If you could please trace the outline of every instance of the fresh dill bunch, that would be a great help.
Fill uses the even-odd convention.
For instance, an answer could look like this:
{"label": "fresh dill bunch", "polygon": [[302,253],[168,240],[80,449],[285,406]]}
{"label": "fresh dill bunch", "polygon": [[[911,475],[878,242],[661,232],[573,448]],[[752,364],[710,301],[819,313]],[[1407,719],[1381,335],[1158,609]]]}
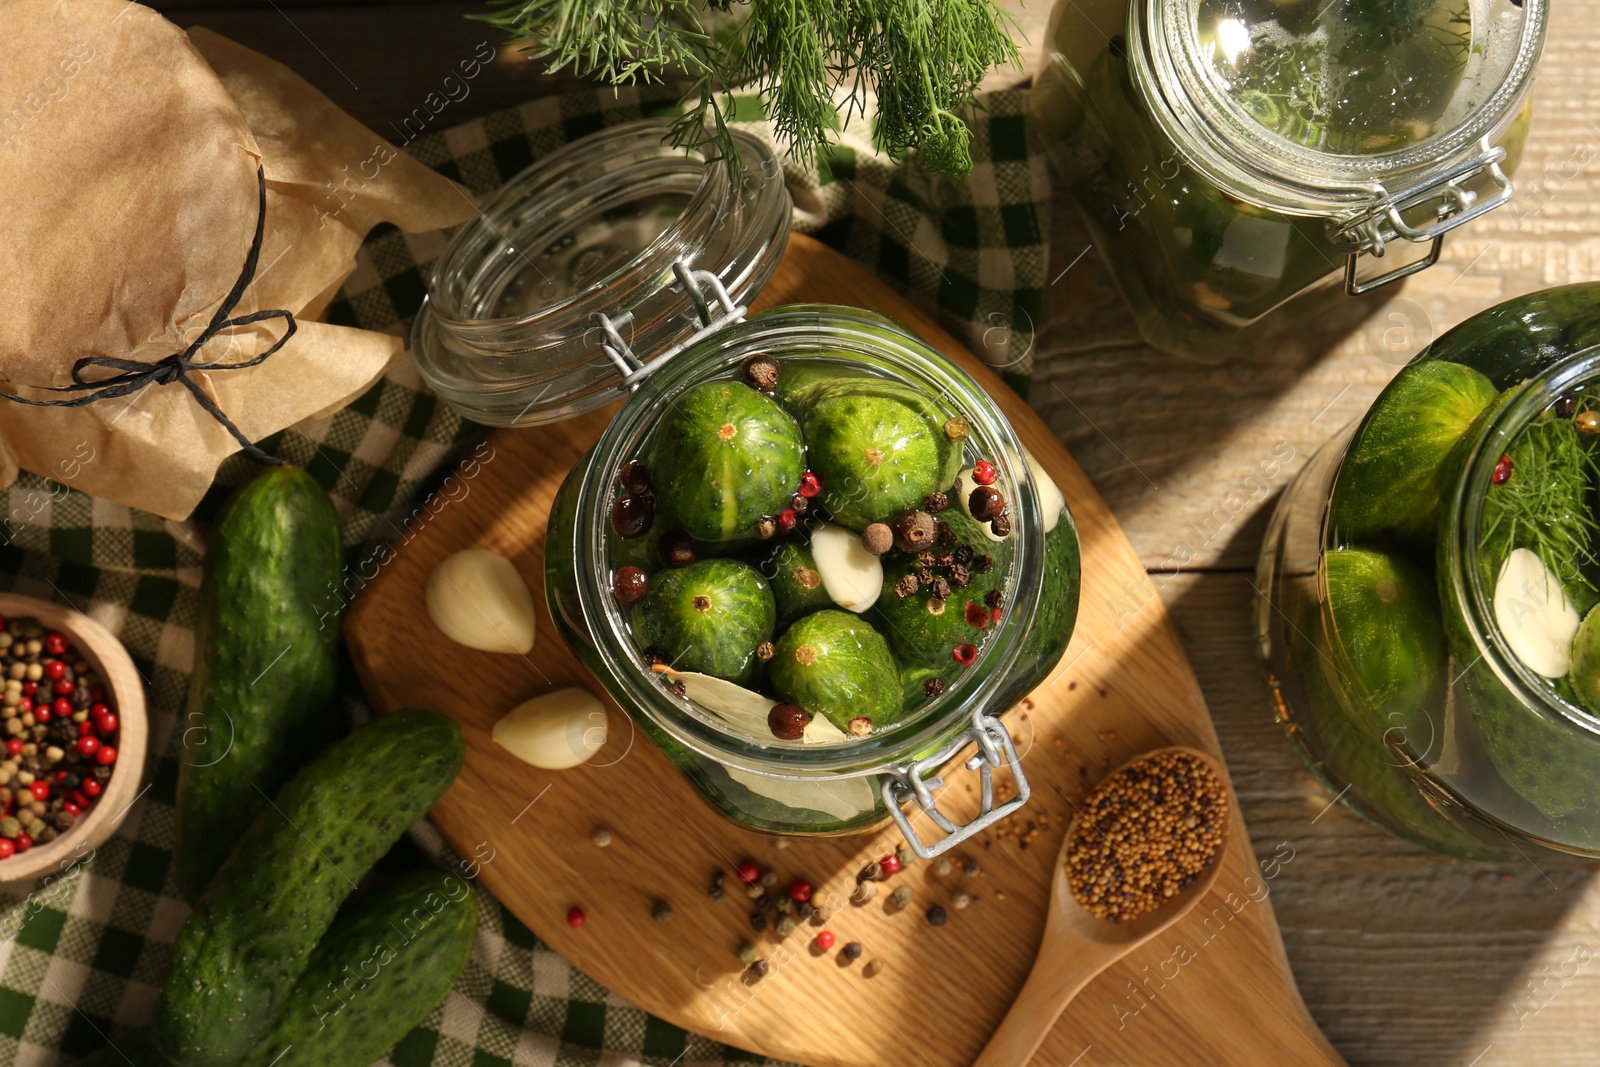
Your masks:
{"label": "fresh dill bunch", "polygon": [[[1479,543],[1488,586],[1492,588],[1499,575],[1499,569],[1514,547],[1533,551],[1547,570],[1559,579],[1569,592],[1569,598],[1592,602],[1597,591],[1591,572],[1597,561],[1594,554],[1596,537],[1600,532],[1590,498],[1591,488],[1600,484],[1600,466],[1570,419],[1545,414],[1529,425],[1515,438],[1506,454],[1513,461],[1505,483],[1489,487],[1482,514]],[[1588,595],[1572,597],[1584,589]]]}
{"label": "fresh dill bunch", "polygon": [[736,171],[740,163],[727,122],[734,89],[761,94],[776,134],[796,157],[810,162],[843,124],[834,100],[843,97],[845,120],[877,97],[874,142],[893,159],[915,154],[927,168],[960,179],[971,170],[969,131],[956,112],[971,102],[983,77],[995,66],[1020,62],[1012,35],[1016,21],[992,0],[749,0],[737,5],[721,0],[490,0],[491,12],[476,16],[528,42],[524,51],[552,72],[565,70],[613,84],[683,82],[687,87],[669,138],[672,144],[727,159]]}

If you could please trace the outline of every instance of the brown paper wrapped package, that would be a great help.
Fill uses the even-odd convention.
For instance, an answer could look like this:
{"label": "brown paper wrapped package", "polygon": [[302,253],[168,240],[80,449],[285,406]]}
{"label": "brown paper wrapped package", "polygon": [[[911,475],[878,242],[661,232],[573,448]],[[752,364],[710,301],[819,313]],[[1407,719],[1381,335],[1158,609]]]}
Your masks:
{"label": "brown paper wrapped package", "polygon": [[[35,399],[70,399],[74,362],[89,355],[153,364],[183,350],[207,325],[241,273],[257,222],[259,163],[266,180],[265,232],[257,274],[233,314],[281,308],[295,315],[299,330],[280,351],[250,370],[192,370],[189,374],[251,441],[343,405],[375,381],[404,346],[398,337],[316,322],[351,271],[364,233],[381,220],[415,232],[464,222],[475,210],[467,192],[398,151],[281,65],[202,28],[186,34],[147,8],[117,0],[9,0],[0,57],[0,390]],[[153,382],[129,395],[71,408],[33,407],[0,398],[0,487],[26,469],[167,518],[186,518],[238,443],[179,382]],[[195,362],[232,364],[252,359],[284,334],[284,321],[273,319],[222,332],[193,357]],[[97,381],[116,372],[90,367],[82,377]]]}

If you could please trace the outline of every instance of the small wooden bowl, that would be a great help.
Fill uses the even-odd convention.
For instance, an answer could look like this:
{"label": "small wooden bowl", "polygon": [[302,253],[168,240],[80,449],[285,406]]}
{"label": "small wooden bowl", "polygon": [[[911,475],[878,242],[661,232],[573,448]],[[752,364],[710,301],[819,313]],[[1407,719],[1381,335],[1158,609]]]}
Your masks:
{"label": "small wooden bowl", "polygon": [[118,757],[115,769],[97,801],[74,827],[51,841],[0,860],[0,885],[22,882],[64,870],[85,859],[114,833],[139,794],[147,744],[148,723],[143,682],[123,644],[107,629],[82,613],[52,602],[9,593],[0,593],[0,615],[7,619],[35,617],[45,629],[61,632],[103,681],[111,706],[119,718]]}

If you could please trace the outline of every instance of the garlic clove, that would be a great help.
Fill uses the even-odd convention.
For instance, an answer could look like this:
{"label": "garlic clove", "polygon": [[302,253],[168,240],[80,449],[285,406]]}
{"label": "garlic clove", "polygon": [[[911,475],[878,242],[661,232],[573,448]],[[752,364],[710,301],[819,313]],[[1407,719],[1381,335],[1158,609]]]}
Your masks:
{"label": "garlic clove", "polygon": [[1571,645],[1581,621],[1576,611],[1568,601],[1559,581],[1530,549],[1516,548],[1508,555],[1496,583],[1493,599],[1496,620],[1511,650],[1528,669],[1546,678],[1561,678],[1569,672],[1571,665]]}
{"label": "garlic clove", "polygon": [[496,722],[492,732],[493,741],[524,762],[543,769],[560,770],[577,766],[587,761],[604,746],[607,735],[607,717],[603,704],[588,691],[577,688],[566,688],[541,695],[524,702]]}
{"label": "garlic clove", "polygon": [[466,647],[493,652],[526,654],[533,648],[535,636],[534,609],[531,592],[514,566],[507,558],[483,549],[465,549],[446,558],[431,573],[426,590],[426,606],[432,622],[447,636]]}
{"label": "garlic clove", "polygon": [[876,602],[883,586],[883,568],[880,558],[865,549],[858,534],[836,524],[824,523],[814,533],[810,545],[824,589],[836,605],[856,613],[863,613]]}
{"label": "garlic clove", "polygon": [[1045,534],[1051,533],[1059,522],[1065,505],[1065,497],[1054,481],[1035,457],[1025,450],[1025,454],[1031,469],[1039,502],[1043,524],[1042,529]]}

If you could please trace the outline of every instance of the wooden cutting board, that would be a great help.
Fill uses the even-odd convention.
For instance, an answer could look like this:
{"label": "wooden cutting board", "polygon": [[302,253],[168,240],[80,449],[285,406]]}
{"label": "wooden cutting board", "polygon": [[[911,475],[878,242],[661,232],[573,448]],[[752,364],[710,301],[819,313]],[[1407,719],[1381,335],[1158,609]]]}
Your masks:
{"label": "wooden cutting board", "polygon": [[[926,861],[909,866],[863,907],[844,903],[860,867],[894,848],[897,831],[841,839],[784,841],[743,830],[719,818],[629,721],[563,645],[543,604],[543,545],[548,507],[563,476],[600,434],[609,411],[547,426],[495,431],[473,465],[421,512],[345,620],[347,641],[369,698],[380,713],[415,704],[458,718],[468,739],[465,767],[431,817],[461,855],[479,860],[481,883],[562,956],[614,993],[682,1027],[733,1045],[819,1067],[970,1064],[1022,984],[1041,936],[1053,862],[1075,799],[1109,767],[1162,744],[1185,744],[1221,754],[1205,704],[1171,623],[1132,547],[1079,467],[1027,405],[944,331],[856,263],[797,235],[756,309],[807,300],[874,308],[905,323],[971,373],[993,396],[1065,494],[1079,527],[1083,549],[1082,604],[1071,648],[1051,678],[1008,718],[1034,792],[1025,811],[955,855],[978,861],[979,874],[939,874]],[[1235,802],[1231,835],[1218,885],[1172,931],[1093,981],[1059,1022],[1035,1062],[1052,1066],[1343,1064],[1309,1017],[1295,987],[1270,906],[1271,877],[1294,858],[1291,847],[1261,842],[1259,864]],[[486,547],[512,559],[536,596],[539,638],[528,658],[475,652],[454,645],[431,626],[422,599],[427,577],[441,558],[466,547]],[[533,769],[493,746],[489,732],[498,717],[529,696],[575,684],[596,693],[608,706],[610,739],[592,763],[562,773]],[[817,899],[838,904],[827,929],[866,950],[854,964],[816,950],[806,923],[786,940],[750,930],[750,904],[736,885],[720,904],[705,892],[713,874],[746,859],[815,884]],[[734,950],[747,937],[773,965],[767,978],[747,985]],[[923,915],[958,889],[974,900],[937,929]],[[915,903],[897,911],[889,890],[911,886]],[[652,904],[665,899],[675,914],[666,924],[652,921]],[[581,930],[564,923],[573,904],[588,913]],[[590,840],[601,825],[615,836],[607,849]]]}

